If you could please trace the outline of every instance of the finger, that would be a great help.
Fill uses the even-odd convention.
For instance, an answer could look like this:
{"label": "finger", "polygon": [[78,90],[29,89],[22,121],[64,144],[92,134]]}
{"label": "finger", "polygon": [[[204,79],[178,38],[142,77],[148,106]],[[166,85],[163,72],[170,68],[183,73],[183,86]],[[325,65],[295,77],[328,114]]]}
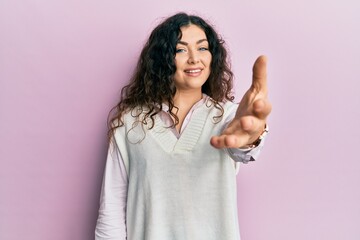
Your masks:
{"label": "finger", "polygon": [[246,145],[248,141],[248,137],[244,136],[240,137],[241,136],[231,135],[223,135],[219,136],[213,136],[210,141],[211,145],[216,148],[237,148],[242,147]]}
{"label": "finger", "polygon": [[253,114],[257,117],[261,119],[266,119],[266,118],[270,113],[272,109],[272,106],[270,102],[266,99],[257,99],[253,104]]}
{"label": "finger", "polygon": [[247,132],[255,131],[253,130],[254,126],[254,121],[256,120],[254,116],[248,115],[247,116],[243,116],[239,119],[240,121],[241,129]]}
{"label": "finger", "polygon": [[240,120],[242,126],[242,130],[246,133],[249,139],[251,139],[255,136],[259,135],[259,131],[261,133],[263,130],[265,126],[265,121],[256,117],[252,116],[242,116]]}
{"label": "finger", "polygon": [[267,64],[267,60],[266,56],[262,55],[263,56],[259,56],[255,62],[253,67],[253,71],[252,88],[258,92],[261,91],[267,92],[267,70],[266,68]]}
{"label": "finger", "polygon": [[219,136],[214,136],[210,139],[210,143],[213,147],[218,148],[224,148],[226,147],[225,142],[225,136],[227,135],[221,135]]}

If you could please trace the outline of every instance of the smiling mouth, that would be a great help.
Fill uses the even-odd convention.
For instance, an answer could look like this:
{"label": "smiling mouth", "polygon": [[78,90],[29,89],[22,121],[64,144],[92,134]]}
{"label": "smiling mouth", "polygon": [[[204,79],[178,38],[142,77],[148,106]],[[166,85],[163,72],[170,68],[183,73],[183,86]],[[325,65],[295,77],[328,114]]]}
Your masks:
{"label": "smiling mouth", "polygon": [[191,77],[198,77],[202,74],[202,70],[204,69],[189,69],[184,71],[186,76]]}
{"label": "smiling mouth", "polygon": [[202,69],[195,69],[191,70],[185,70],[186,73],[198,73],[202,71]]}

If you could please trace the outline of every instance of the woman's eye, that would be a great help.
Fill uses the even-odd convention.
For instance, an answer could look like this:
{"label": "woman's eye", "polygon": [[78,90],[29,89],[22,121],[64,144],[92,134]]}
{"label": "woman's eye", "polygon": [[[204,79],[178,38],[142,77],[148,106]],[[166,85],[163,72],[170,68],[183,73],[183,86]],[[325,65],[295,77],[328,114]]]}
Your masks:
{"label": "woman's eye", "polygon": [[185,52],[185,49],[176,49],[176,53]]}
{"label": "woman's eye", "polygon": [[207,51],[209,49],[205,47],[200,47],[199,50],[202,51]]}

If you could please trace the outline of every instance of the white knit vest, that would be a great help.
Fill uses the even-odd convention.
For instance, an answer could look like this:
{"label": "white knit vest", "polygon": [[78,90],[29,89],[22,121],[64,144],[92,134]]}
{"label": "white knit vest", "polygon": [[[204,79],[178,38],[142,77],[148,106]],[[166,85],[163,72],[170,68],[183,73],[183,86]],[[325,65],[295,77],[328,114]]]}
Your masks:
{"label": "white knit vest", "polygon": [[238,224],[236,186],[236,175],[233,161],[224,150],[215,149],[210,144],[211,136],[220,134],[224,126],[226,119],[233,116],[237,106],[229,102],[223,105],[225,110],[224,115],[220,122],[216,123],[213,117],[219,115],[219,110],[207,102],[194,111],[190,122],[178,140],[173,133],[159,118],[155,116],[155,126],[150,130],[140,124],[133,125],[134,119],[130,113],[125,115],[125,126],[120,128],[116,135],[117,142],[128,173],[129,180],[126,215],[127,235],[127,240],[240,240]]}

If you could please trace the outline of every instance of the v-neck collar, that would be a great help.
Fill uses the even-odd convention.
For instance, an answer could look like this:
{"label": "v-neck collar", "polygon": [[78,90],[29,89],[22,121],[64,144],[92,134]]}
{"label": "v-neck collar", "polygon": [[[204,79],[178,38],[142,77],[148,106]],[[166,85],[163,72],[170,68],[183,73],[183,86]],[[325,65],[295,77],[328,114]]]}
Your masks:
{"label": "v-neck collar", "polygon": [[204,102],[202,105],[193,110],[191,120],[186,127],[182,132],[179,138],[175,136],[170,127],[165,124],[158,115],[155,118],[154,127],[150,131],[154,138],[159,144],[166,152],[190,151],[194,148],[200,137],[202,132],[209,113],[208,108]]}

